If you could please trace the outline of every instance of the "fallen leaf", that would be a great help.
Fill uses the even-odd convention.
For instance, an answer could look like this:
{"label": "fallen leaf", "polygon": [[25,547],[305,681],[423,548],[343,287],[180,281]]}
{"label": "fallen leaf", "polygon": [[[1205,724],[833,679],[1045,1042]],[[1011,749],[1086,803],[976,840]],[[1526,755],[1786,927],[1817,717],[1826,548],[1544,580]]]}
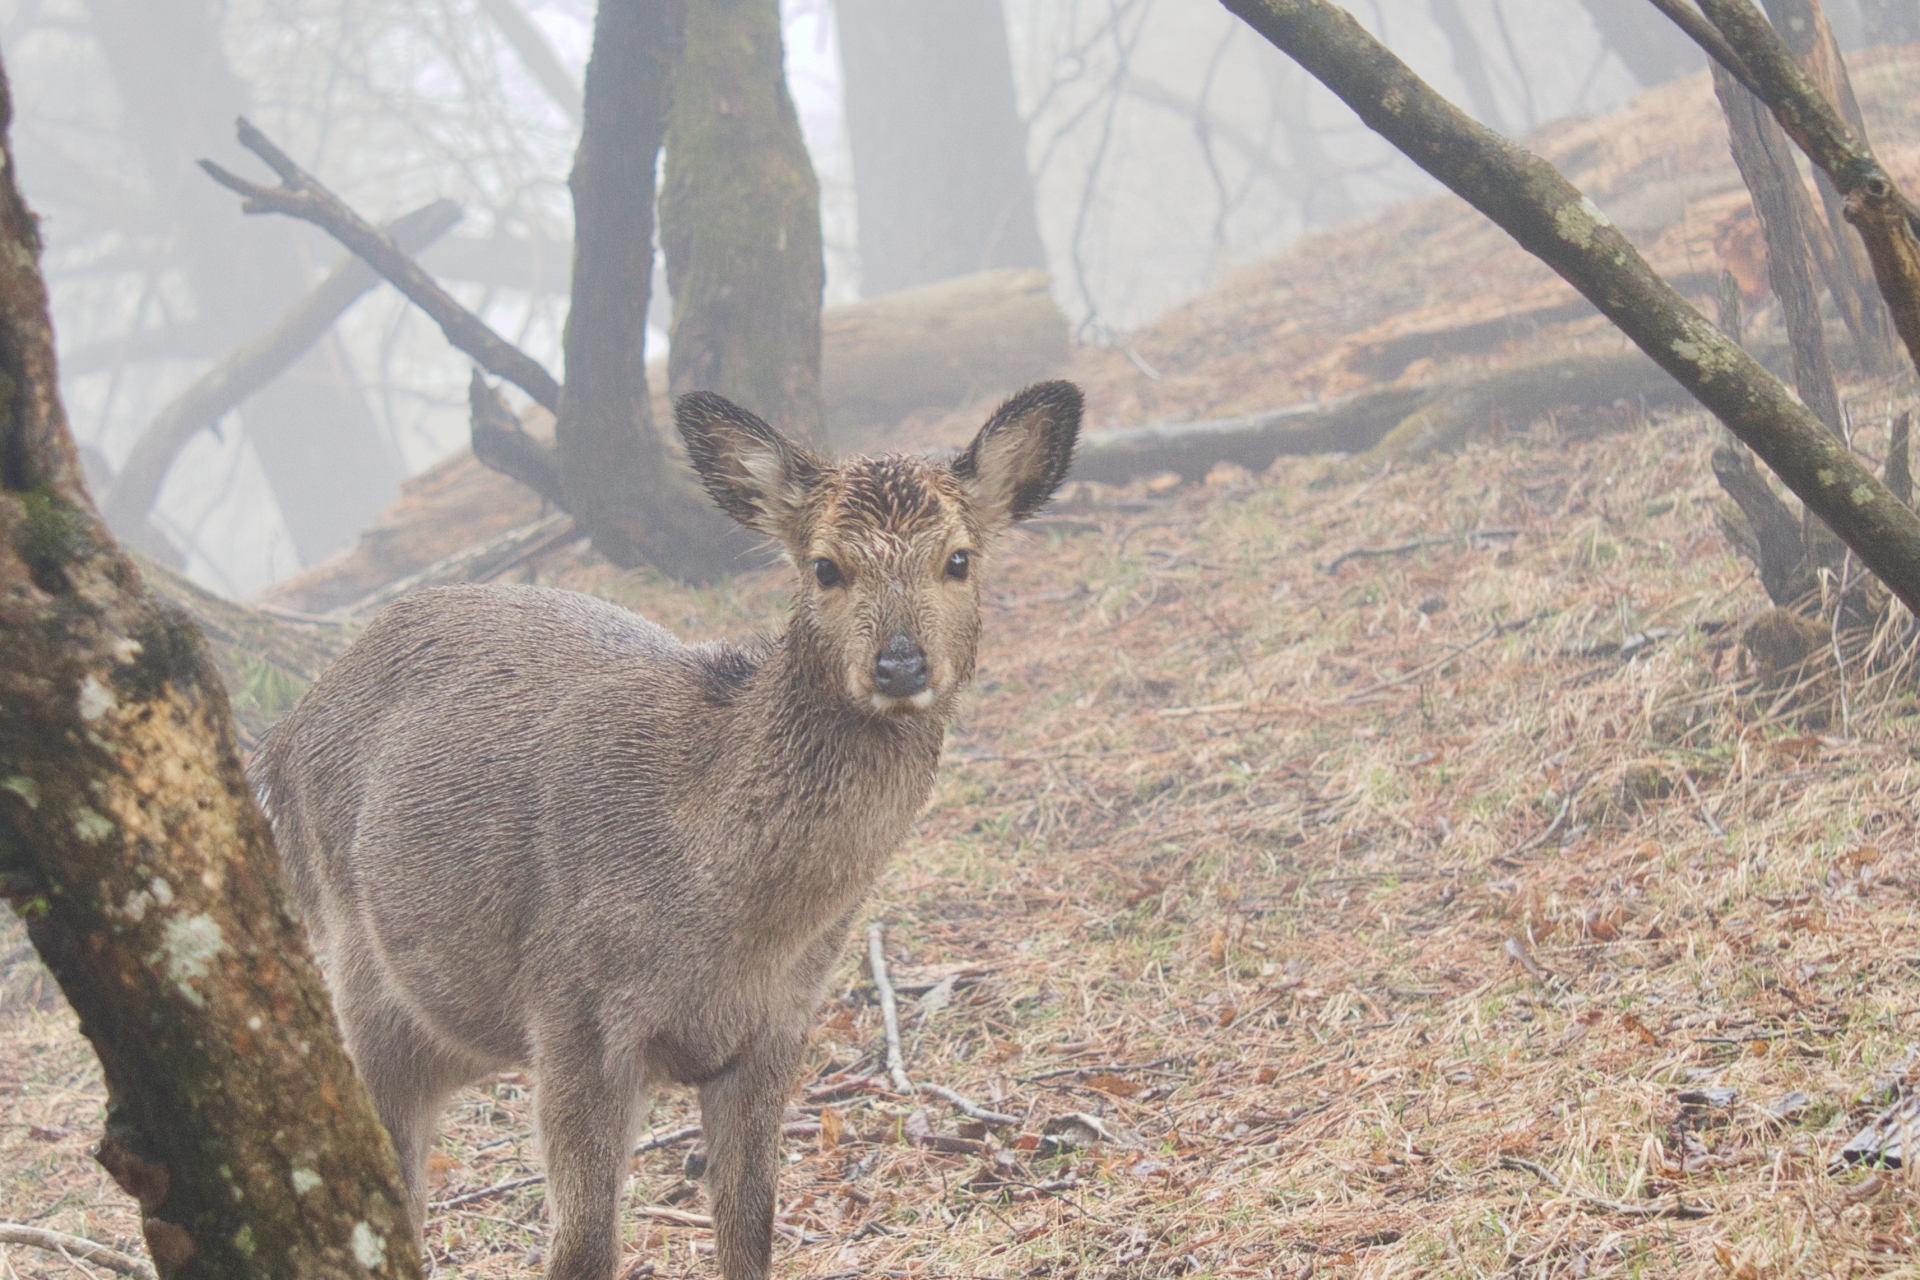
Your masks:
{"label": "fallen leaf", "polygon": [[1658,1046],[1661,1042],[1659,1036],[1646,1026],[1641,1020],[1631,1013],[1623,1013],[1621,1020],[1623,1025],[1640,1039],[1642,1043],[1651,1046]]}
{"label": "fallen leaf", "polygon": [[828,1152],[836,1149],[844,1129],[844,1122],[840,1113],[830,1108],[823,1108],[820,1115],[819,1149],[823,1152]]}
{"label": "fallen leaf", "polygon": [[1141,1093],[1145,1086],[1110,1073],[1101,1073],[1084,1080],[1085,1086],[1100,1092],[1119,1097],[1135,1097]]}
{"label": "fallen leaf", "polygon": [[1227,935],[1224,929],[1215,929],[1209,944],[1209,957],[1212,964],[1217,967],[1225,964],[1226,954]]}

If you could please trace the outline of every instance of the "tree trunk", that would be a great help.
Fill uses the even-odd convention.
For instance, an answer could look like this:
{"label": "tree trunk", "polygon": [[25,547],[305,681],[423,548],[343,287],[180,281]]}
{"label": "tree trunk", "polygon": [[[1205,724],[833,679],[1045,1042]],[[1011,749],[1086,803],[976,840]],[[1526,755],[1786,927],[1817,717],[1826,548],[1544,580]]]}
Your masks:
{"label": "tree trunk", "polygon": [[[0,888],[14,905],[100,1057],[110,1099],[98,1160],[141,1205],[144,1236],[162,1277],[419,1276],[395,1159],[335,1034],[326,992],[281,892],[269,833],[242,772],[224,694],[198,631],[150,596],[89,502],[58,394],[35,220],[17,194],[11,145],[0,141],[0,362],[10,388],[10,410],[0,421]],[[0,75],[0,130],[11,124],[10,98]]]}
{"label": "tree trunk", "polygon": [[[1426,85],[1343,10],[1318,0],[1224,0],[1227,7],[1324,82],[1369,124],[1421,166],[1500,225],[1594,302],[1600,310],[1764,459],[1909,607],[1920,613],[1920,517],[1904,505],[1799,401],[1655,274],[1622,233],[1546,162],[1479,126]],[[1865,155],[1853,160],[1858,173],[1877,173]],[[1852,198],[1855,182],[1836,182]],[[1731,0],[1706,0],[1718,11]]]}
{"label": "tree trunk", "polygon": [[[90,0],[94,32],[107,59],[120,100],[123,132],[143,159],[161,214],[171,229],[175,259],[185,267],[200,322],[211,326],[221,347],[239,347],[265,330],[309,289],[302,254],[290,227],[243,225],[194,168],[195,157],[215,152],[247,105],[245,87],[229,66],[207,0]],[[402,464],[356,386],[340,375],[339,353],[321,348],[305,355],[287,376],[260,388],[241,408],[241,417],[300,558],[313,564],[344,544],[397,495]]]}
{"label": "tree trunk", "polygon": [[820,392],[820,312],[824,279],[818,189],[785,80],[778,0],[689,0],[683,58],[668,124],[660,230],[675,314],[669,357],[669,387],[674,395],[702,389],[726,396],[793,435],[825,445]]}
{"label": "tree trunk", "polygon": [[1701,53],[1690,41],[1667,24],[1652,21],[1645,0],[1581,0],[1605,47],[1614,53],[1643,87],[1653,87],[1699,70],[1705,62]]}
{"label": "tree trunk", "polygon": [[1811,237],[1822,233],[1811,224],[1816,216],[1799,176],[1789,144],[1765,106],[1716,63],[1713,72],[1714,85],[1728,122],[1732,156],[1749,190],[1767,241],[1769,281],[1781,305],[1789,335],[1793,377],[1799,395],[1837,437],[1845,434],[1809,256]]}
{"label": "tree trunk", "polygon": [[847,128],[854,169],[863,296],[871,297],[994,268],[1046,268],[1028,162],[1026,131],[1018,109],[1001,0],[952,0],[931,4],[881,0],[836,0]]}
{"label": "tree trunk", "polygon": [[[570,181],[576,220],[572,294],[565,338],[566,381],[556,424],[558,477],[566,508],[579,520],[601,553],[623,568],[647,562],[677,576],[703,578],[722,571],[744,544],[733,525],[700,494],[684,468],[671,468],[651,420],[644,349],[653,259],[655,170],[674,94],[676,52],[682,44],[687,15],[686,0],[604,0],[596,16],[594,48],[586,74],[583,131]],[[818,283],[813,294],[814,414],[818,415]],[[722,151],[711,158],[732,171],[748,169],[752,153]],[[482,453],[481,418],[476,411],[475,452]],[[814,259],[819,261],[816,217]]]}

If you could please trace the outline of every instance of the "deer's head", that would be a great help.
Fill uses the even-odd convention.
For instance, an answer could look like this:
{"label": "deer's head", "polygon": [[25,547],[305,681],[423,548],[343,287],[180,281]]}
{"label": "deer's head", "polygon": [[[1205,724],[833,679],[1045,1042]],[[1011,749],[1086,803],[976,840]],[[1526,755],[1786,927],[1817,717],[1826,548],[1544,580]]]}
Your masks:
{"label": "deer's head", "polygon": [[1036,383],[997,409],[966,450],[950,462],[899,454],[826,462],[729,401],[708,393],[686,394],[676,404],[676,422],[703,483],[716,502],[744,526],[777,539],[800,574],[792,635],[827,657],[849,702],[868,715],[908,715],[944,707],[972,675],[979,628],[980,569],[996,535],[1042,507],[1067,474],[1081,414],[1082,395],[1070,382]]}

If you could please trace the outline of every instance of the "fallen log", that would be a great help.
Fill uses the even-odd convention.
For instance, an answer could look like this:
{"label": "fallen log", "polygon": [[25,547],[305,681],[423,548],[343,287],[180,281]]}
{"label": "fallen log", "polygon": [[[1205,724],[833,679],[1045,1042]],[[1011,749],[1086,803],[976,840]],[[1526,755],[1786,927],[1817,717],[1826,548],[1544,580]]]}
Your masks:
{"label": "fallen log", "polygon": [[1258,473],[1280,456],[1335,452],[1367,455],[1371,462],[1396,457],[1414,459],[1460,444],[1475,431],[1500,420],[1518,427],[1556,411],[1609,406],[1620,400],[1650,407],[1692,403],[1686,391],[1638,351],[1604,356],[1577,356],[1502,369],[1472,380],[1424,387],[1392,386],[1331,401],[1302,404],[1266,412],[1200,422],[1157,425],[1085,436],[1070,478],[1116,484],[1170,470],[1189,480],[1202,479],[1217,462],[1232,462]]}
{"label": "fallen log", "polygon": [[931,407],[949,409],[979,398],[1004,394],[1057,371],[1068,357],[1068,323],[1049,292],[1046,274],[1033,269],[999,269],[944,281],[826,310],[822,316],[822,390],[829,429],[841,448],[876,427],[891,427],[913,411]]}

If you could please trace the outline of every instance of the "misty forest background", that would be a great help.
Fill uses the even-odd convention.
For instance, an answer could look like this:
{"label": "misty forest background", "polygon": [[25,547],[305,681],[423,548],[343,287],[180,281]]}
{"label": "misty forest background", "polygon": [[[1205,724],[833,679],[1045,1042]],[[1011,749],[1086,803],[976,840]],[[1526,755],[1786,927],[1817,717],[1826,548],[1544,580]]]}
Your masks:
{"label": "misty forest background", "polygon": [[[559,370],[571,257],[571,168],[593,18],[592,0],[4,0],[0,36],[16,93],[18,162],[26,194],[42,217],[66,401],[97,498],[163,409],[216,360],[263,333],[344,256],[319,230],[284,218],[250,218],[192,162],[205,156],[253,174],[233,137],[242,113],[363,215],[381,222],[449,197],[462,217],[420,260],[461,300],[536,359]],[[1043,267],[1077,343],[1126,348],[1126,334],[1307,232],[1360,219],[1436,186],[1301,70],[1219,6],[1198,0],[961,0],[905,21],[880,0],[784,0],[786,75],[819,184],[828,306],[994,267]],[[391,287],[368,291],[301,360],[181,451],[144,526],[115,532],[221,594],[248,597],[344,548],[415,474],[467,442],[469,362]],[[1354,13],[1422,75],[1490,126],[1516,138],[1558,118],[1607,112],[1637,91],[1702,67],[1701,55],[1638,0],[1367,0]],[[1837,0],[1829,13],[1842,46],[1905,36],[1913,5]],[[672,303],[657,259],[646,346],[650,362],[665,357]]]}

